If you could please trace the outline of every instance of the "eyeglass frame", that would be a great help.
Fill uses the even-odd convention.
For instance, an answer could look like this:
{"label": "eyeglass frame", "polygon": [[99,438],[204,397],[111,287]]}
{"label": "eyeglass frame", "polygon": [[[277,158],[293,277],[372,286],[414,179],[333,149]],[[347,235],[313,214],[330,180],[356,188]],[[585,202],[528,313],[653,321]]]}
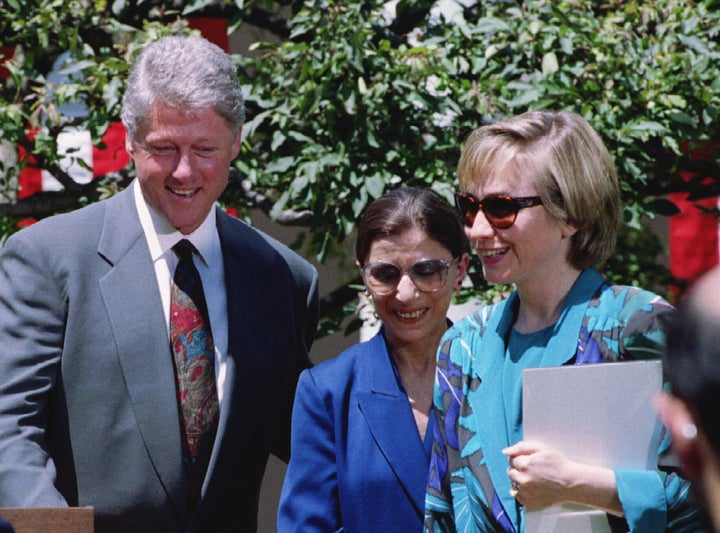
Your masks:
{"label": "eyeglass frame", "polygon": [[[402,279],[403,275],[407,275],[417,290],[423,293],[430,294],[437,292],[446,286],[450,267],[457,264],[461,258],[459,257],[453,258],[450,262],[437,258],[427,258],[421,259],[412,264],[408,269],[404,269],[394,263],[382,261],[368,264],[361,268],[361,277],[366,288],[370,291],[381,296],[385,296],[395,291]],[[443,268],[442,273],[443,278],[441,283],[437,288],[430,290],[425,290],[419,287],[416,282],[411,273],[412,269],[417,265],[428,261],[439,262]],[[399,271],[399,275],[395,284],[388,292],[382,292],[371,288],[369,283],[366,280],[366,271],[370,268],[378,265],[389,265],[394,267]]]}
{"label": "eyeglass frame", "polygon": [[[515,197],[504,195],[492,195],[479,199],[470,193],[466,192],[454,193],[455,206],[463,223],[467,227],[472,227],[479,212],[481,211],[490,225],[497,229],[503,230],[508,229],[514,225],[520,210],[543,204],[543,199],[539,196]],[[500,200],[508,202],[511,208],[512,220],[509,224],[505,225],[492,220],[492,218],[498,219],[491,214],[490,218],[483,205],[487,200]],[[467,209],[463,208],[461,202],[466,202],[471,205],[474,210],[472,213]],[[472,216],[472,220],[468,220],[468,216]]]}

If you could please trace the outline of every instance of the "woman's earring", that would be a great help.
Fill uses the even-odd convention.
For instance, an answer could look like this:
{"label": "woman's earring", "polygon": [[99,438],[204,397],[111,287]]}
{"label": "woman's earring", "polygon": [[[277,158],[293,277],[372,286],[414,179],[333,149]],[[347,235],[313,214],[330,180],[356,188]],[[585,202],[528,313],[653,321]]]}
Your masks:
{"label": "woman's earring", "polygon": [[694,423],[688,422],[681,427],[681,432],[682,436],[685,440],[692,441],[696,439],[698,432],[696,425]]}

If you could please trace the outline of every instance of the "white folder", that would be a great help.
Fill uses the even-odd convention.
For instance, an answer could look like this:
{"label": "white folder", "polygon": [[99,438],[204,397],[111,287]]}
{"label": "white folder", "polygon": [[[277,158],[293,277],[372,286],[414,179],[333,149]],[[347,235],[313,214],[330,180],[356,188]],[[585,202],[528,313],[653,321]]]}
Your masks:
{"label": "white folder", "polygon": [[[662,390],[662,363],[658,360],[525,369],[523,373],[523,428],[525,440],[536,440],[557,448],[571,459],[583,463],[616,469],[656,470],[661,425],[653,404],[653,397]],[[611,533],[605,512],[580,505],[562,504],[526,513],[525,533]]]}

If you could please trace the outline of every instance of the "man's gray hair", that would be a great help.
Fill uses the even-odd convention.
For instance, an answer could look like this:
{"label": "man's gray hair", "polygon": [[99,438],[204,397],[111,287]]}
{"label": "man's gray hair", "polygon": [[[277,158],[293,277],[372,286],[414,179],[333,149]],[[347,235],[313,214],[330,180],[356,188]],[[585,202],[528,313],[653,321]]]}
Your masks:
{"label": "man's gray hair", "polygon": [[147,117],[153,105],[158,101],[190,112],[205,108],[212,108],[222,116],[233,133],[237,135],[244,121],[244,99],[235,67],[226,53],[219,47],[203,38],[192,36],[184,37],[168,36],[146,45],[133,66],[123,99],[121,118],[130,138],[134,139],[138,129]]}

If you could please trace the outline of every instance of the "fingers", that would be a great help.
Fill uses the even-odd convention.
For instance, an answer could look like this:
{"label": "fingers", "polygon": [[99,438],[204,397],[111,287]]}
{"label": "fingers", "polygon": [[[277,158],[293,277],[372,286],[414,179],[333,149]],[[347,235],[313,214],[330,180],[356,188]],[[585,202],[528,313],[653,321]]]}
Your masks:
{"label": "fingers", "polygon": [[519,473],[527,471],[530,468],[533,461],[533,456],[529,454],[524,454],[520,455],[508,456],[508,473],[515,471]]}
{"label": "fingers", "polygon": [[511,485],[509,492],[510,496],[515,499],[520,506],[526,506],[528,502],[526,498],[526,494],[525,494],[523,486],[517,482],[513,481],[512,480]]}
{"label": "fingers", "polygon": [[510,496],[519,501],[518,496],[522,488],[522,484],[527,476],[521,472],[517,465],[513,465],[513,462],[517,463],[517,462],[525,459],[524,455],[519,457],[510,459],[510,464],[507,469],[506,472],[511,483],[510,492],[509,490]]}
{"label": "fingers", "polygon": [[521,493],[522,490],[521,479],[523,475],[522,471],[527,468],[531,459],[529,455],[535,452],[536,448],[533,444],[525,441],[521,441],[504,449],[503,453],[508,456],[508,461],[509,465],[506,471],[511,483],[511,487],[509,491],[511,497],[515,498],[521,505],[523,503]]}
{"label": "fingers", "polygon": [[525,455],[535,453],[542,445],[536,442],[532,441],[521,441],[502,450],[502,453],[510,457],[520,455]]}

